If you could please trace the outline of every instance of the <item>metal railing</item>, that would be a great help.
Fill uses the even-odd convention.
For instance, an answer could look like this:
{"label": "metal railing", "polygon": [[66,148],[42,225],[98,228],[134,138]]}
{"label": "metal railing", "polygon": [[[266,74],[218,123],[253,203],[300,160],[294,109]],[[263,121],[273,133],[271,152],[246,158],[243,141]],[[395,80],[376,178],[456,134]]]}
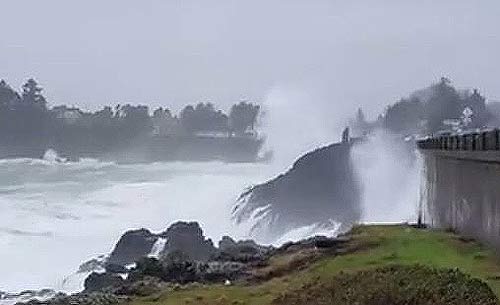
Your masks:
{"label": "metal railing", "polygon": [[500,129],[491,129],[493,130],[479,131],[474,131],[455,134],[440,135],[430,136],[417,141],[417,145],[419,149],[429,149],[463,151],[483,151],[500,150]]}

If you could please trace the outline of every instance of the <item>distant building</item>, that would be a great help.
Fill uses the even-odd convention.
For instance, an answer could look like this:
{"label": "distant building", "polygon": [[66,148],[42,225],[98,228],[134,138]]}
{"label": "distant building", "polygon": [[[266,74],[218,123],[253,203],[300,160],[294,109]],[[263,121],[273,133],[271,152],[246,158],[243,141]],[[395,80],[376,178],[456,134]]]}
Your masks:
{"label": "distant building", "polygon": [[59,119],[63,120],[65,123],[72,124],[76,123],[83,115],[82,111],[80,109],[72,107],[68,107],[63,105],[64,106],[57,106],[52,108],[50,112],[54,113],[56,118]]}
{"label": "distant building", "polygon": [[180,123],[177,117],[170,117],[166,116],[164,117],[153,117],[152,119],[153,125],[153,129],[152,134],[155,136],[168,136],[177,135],[180,133],[180,129],[181,129]]}

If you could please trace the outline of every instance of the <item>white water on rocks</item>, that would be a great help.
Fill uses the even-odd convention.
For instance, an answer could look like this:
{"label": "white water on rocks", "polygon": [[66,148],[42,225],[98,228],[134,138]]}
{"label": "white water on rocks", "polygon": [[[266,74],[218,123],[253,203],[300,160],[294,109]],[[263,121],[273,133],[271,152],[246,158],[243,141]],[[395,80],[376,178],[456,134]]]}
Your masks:
{"label": "white water on rocks", "polygon": [[167,242],[167,238],[163,238],[161,237],[157,239],[152,248],[151,251],[148,256],[150,257],[157,258],[159,257],[161,253],[165,248]]}
{"label": "white water on rocks", "polygon": [[44,160],[28,159],[0,160],[0,269],[2,273],[0,280],[0,291],[18,292],[23,290],[48,288],[71,292],[81,288],[83,278],[68,280],[67,276],[75,273],[81,263],[102,254],[108,254],[118,239],[126,230],[145,227],[155,232],[163,231],[176,220],[198,221],[206,234],[216,242],[223,235],[229,234],[237,238],[246,238],[248,230],[246,226],[235,226],[231,220],[231,207],[242,190],[253,183],[260,183],[273,175],[268,165],[258,164],[227,164],[219,162],[197,163],[162,163],[123,165],[86,159],[76,162],[65,162],[52,153]]}
{"label": "white water on rocks", "polygon": [[[230,164],[219,162],[180,162],[141,164],[118,164],[83,158],[80,162],[70,162],[58,157],[56,152],[51,151],[42,159],[22,159],[0,160],[0,269],[2,273],[0,280],[0,291],[17,292],[29,289],[36,290],[47,288],[57,291],[74,292],[81,290],[87,272],[77,273],[79,265],[89,260],[109,253],[121,235],[129,229],[147,228],[156,233],[163,231],[175,221],[198,221],[203,229],[206,236],[217,242],[222,236],[229,235],[236,239],[253,238],[249,233],[253,222],[237,225],[231,219],[232,207],[241,192],[248,186],[266,181],[280,173],[275,166],[266,164]],[[274,243],[278,244],[292,239],[296,240],[319,234],[335,234],[332,230],[314,225],[294,230]],[[164,248],[166,240],[158,240],[150,254],[156,256]],[[13,300],[0,300],[0,305],[11,304]]]}

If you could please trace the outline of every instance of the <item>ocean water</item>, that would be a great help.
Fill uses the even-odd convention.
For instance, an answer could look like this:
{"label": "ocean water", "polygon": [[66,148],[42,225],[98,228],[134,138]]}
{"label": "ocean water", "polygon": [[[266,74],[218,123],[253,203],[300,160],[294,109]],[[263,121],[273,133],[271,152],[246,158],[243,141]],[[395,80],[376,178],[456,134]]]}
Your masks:
{"label": "ocean water", "polygon": [[88,159],[77,162],[62,162],[50,152],[44,160],[31,159],[0,160],[0,269],[2,273],[0,280],[0,291],[18,292],[23,290],[49,288],[60,291],[71,292],[80,290],[85,274],[75,274],[81,262],[109,253],[121,234],[129,229],[145,227],[157,232],[161,231],[177,220],[196,220],[200,223],[206,235],[216,242],[225,234],[240,238],[248,238],[250,224],[237,226],[231,221],[231,207],[242,190],[252,184],[262,182],[275,174],[269,164],[229,164],[217,162],[199,163],[162,163],[121,165]]}

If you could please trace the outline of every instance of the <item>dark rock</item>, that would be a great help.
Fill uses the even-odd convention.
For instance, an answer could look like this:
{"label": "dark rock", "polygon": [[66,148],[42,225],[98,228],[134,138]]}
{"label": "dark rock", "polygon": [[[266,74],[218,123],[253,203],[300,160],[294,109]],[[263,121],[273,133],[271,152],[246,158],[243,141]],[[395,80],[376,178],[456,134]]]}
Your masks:
{"label": "dark rock", "polygon": [[272,255],[277,253],[290,252],[300,251],[301,250],[314,248],[319,249],[335,249],[335,251],[342,251],[346,243],[350,241],[350,238],[345,236],[333,237],[318,236],[314,236],[297,242],[289,242],[284,244],[277,249],[273,251]]}
{"label": "dark rock", "polygon": [[90,292],[101,291],[115,287],[117,287],[124,283],[124,279],[121,276],[109,273],[97,273],[93,272],[86,278],[84,284],[84,292]]}
{"label": "dark rock", "polygon": [[104,266],[106,272],[111,273],[124,274],[129,272],[129,270],[125,267],[122,265],[110,263],[106,263]]}
{"label": "dark rock", "polygon": [[236,242],[231,238],[227,236],[224,236],[219,243],[219,250],[218,254],[212,259],[218,261],[225,261],[246,262],[262,260],[265,260],[267,254],[274,248],[258,245],[254,240],[244,240]]}
{"label": "dark rock", "polygon": [[187,255],[191,260],[202,261],[207,261],[217,250],[210,239],[206,239],[201,228],[197,222],[177,222],[172,225],[163,233],[159,235],[168,239],[165,249],[160,255],[164,256],[173,251],[180,251]]}
{"label": "dark rock", "polygon": [[94,292],[92,293],[80,293],[72,295],[66,295],[62,294],[55,297],[49,300],[45,301],[41,301],[33,300],[24,304],[37,305],[112,305],[121,303],[127,300],[127,298],[121,297],[111,293]]}
{"label": "dark rock", "polygon": [[162,279],[164,278],[164,267],[162,263],[158,259],[149,257],[144,257],[138,261],[136,265],[131,271],[128,278],[131,281],[136,281],[141,279],[147,276],[150,277],[154,277]]}
{"label": "dark rock", "polygon": [[245,270],[248,268],[245,264],[237,262],[209,262],[206,266],[201,277],[208,282],[222,282],[226,280],[234,280],[246,275]]}
{"label": "dark rock", "polygon": [[121,265],[125,265],[130,264],[135,262],[141,258],[149,254],[154,244],[158,238],[156,235],[145,229],[141,229],[137,230],[126,231],[125,235],[124,233],[116,245],[109,258],[108,263]]}
{"label": "dark rock", "polygon": [[333,144],[312,151],[299,158],[288,171],[267,182],[251,187],[241,195],[233,211],[233,216],[237,222],[243,222],[253,216],[259,217],[259,221],[253,228],[253,235],[266,242],[272,242],[287,232],[296,228],[311,225],[331,225],[332,220],[342,224],[343,231],[360,219],[361,211],[360,186],[355,176],[350,155],[352,143],[346,142]]}
{"label": "dark rock", "polygon": [[165,282],[172,283],[184,284],[196,282],[205,283],[221,283],[226,280],[231,280],[239,278],[243,276],[247,267],[245,263],[230,261],[221,261],[203,262],[190,260],[186,255],[179,251],[175,251],[170,253],[160,261],[154,258],[144,258],[138,262],[137,266],[132,271],[129,276],[127,285],[124,285],[120,291],[127,291],[135,289],[130,287],[131,283],[135,283],[150,278],[156,278]]}
{"label": "dark rock", "polygon": [[335,238],[321,237],[317,237],[314,241],[314,243],[315,247],[320,248],[335,248],[349,241],[349,239],[347,238]]}

